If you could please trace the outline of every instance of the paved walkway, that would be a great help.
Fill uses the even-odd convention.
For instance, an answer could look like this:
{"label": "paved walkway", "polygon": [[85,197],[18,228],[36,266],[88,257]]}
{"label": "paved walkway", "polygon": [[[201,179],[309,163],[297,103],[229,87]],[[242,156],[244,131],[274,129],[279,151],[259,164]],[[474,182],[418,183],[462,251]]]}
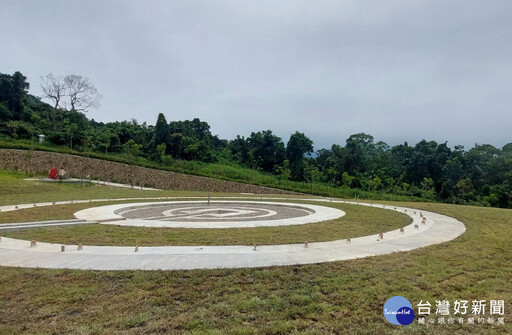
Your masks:
{"label": "paved walkway", "polygon": [[352,239],[350,244],[345,240],[327,242],[309,243],[308,247],[302,244],[294,244],[259,246],[254,251],[252,246],[189,246],[141,247],[136,251],[134,247],[118,247],[84,246],[79,252],[76,245],[64,245],[38,242],[35,247],[30,247],[30,241],[13,239],[2,237],[0,241],[0,265],[8,266],[38,268],[109,270],[178,270],[258,267],[307,264],[345,260],[411,250],[452,240],[464,233],[465,227],[462,222],[444,215],[423,211],[422,213],[427,219],[423,225],[419,210],[407,208],[324,199],[306,199],[312,201],[356,204],[394,210],[407,214],[413,218],[413,223],[405,227],[403,234],[396,230],[384,233],[382,240],[376,234]]}

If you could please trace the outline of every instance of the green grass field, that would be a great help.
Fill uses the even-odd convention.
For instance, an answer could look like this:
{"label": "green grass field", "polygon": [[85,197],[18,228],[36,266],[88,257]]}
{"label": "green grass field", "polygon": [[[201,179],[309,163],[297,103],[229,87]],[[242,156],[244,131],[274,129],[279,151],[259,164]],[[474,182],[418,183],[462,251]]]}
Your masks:
{"label": "green grass field", "polygon": [[[170,271],[84,271],[29,269],[0,267],[0,334],[7,334],[174,334],[188,333],[193,334],[356,334],[512,334],[512,210],[428,203],[389,203],[434,211],[457,218],[468,225],[466,233],[453,241],[412,251],[348,261],[299,266],[224,270]],[[487,300],[486,320],[489,315],[489,300],[504,300],[504,325],[479,324],[469,325],[430,324],[420,325],[416,322],[408,326],[394,326],[385,321],[382,311],[385,300],[396,295],[405,296],[416,307],[420,300],[429,301],[435,311],[436,300],[476,300]],[[0,181],[0,195],[3,204],[33,202],[41,196],[35,187],[26,198],[22,191],[15,195],[13,190],[24,187],[18,176],[6,177],[4,172]],[[81,199],[93,195],[61,189],[48,191],[47,195],[64,198],[80,195]],[[123,198],[128,190],[112,190],[104,192],[121,192]]]}

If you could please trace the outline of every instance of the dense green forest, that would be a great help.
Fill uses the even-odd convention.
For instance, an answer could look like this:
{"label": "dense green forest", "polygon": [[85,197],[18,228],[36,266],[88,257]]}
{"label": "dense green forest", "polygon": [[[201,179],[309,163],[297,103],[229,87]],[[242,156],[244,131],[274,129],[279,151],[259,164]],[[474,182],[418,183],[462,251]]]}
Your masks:
{"label": "dense green forest", "polygon": [[[328,187],[419,197],[425,199],[464,204],[476,204],[508,208],[512,208],[512,142],[500,149],[488,144],[475,146],[467,151],[461,146],[456,146],[452,149],[445,143],[423,140],[413,146],[406,143],[392,147],[381,141],[376,142],[371,135],[363,133],[354,134],[349,137],[344,145],[333,144],[330,149],[313,150],[313,141],[300,131],[292,134],[286,143],[270,130],[253,132],[247,137],[239,136],[229,141],[212,134],[209,124],[198,119],[169,122],[162,113],[157,116],[155,125],[141,124],[135,120],[105,123],[89,120],[85,115],[87,108],[96,105],[98,101],[88,101],[80,107],[80,99],[65,89],[80,76],[67,76],[67,81],[51,82],[63,91],[56,98],[48,97],[53,106],[28,93],[29,83],[19,71],[12,75],[0,74],[0,139],[9,142],[37,142],[38,134],[45,134],[46,145],[64,147],[83,152],[94,152],[150,161],[163,166],[183,166],[184,162],[215,163],[233,167],[244,167],[275,176],[276,180],[301,182]],[[70,103],[61,103],[65,99],[70,99]]]}

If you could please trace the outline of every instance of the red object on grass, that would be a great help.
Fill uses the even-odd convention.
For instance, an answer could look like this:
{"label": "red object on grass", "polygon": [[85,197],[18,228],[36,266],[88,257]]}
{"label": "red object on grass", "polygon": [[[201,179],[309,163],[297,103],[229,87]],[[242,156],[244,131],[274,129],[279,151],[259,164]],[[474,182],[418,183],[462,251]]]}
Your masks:
{"label": "red object on grass", "polygon": [[49,172],[49,178],[52,179],[57,180],[58,178],[58,170],[56,168],[52,167]]}

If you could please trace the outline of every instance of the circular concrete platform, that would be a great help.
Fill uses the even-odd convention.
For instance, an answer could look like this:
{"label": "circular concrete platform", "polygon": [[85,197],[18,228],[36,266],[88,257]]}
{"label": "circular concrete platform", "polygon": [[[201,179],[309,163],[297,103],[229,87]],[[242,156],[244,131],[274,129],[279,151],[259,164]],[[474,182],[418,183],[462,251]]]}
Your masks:
{"label": "circular concrete platform", "polygon": [[346,215],[343,211],[335,208],[317,205],[280,202],[246,201],[239,200],[235,201],[180,201],[110,205],[85,209],[75,213],[75,217],[82,220],[97,221],[103,224],[111,224],[123,226],[179,228],[236,228],[282,226],[307,224],[336,219]]}

